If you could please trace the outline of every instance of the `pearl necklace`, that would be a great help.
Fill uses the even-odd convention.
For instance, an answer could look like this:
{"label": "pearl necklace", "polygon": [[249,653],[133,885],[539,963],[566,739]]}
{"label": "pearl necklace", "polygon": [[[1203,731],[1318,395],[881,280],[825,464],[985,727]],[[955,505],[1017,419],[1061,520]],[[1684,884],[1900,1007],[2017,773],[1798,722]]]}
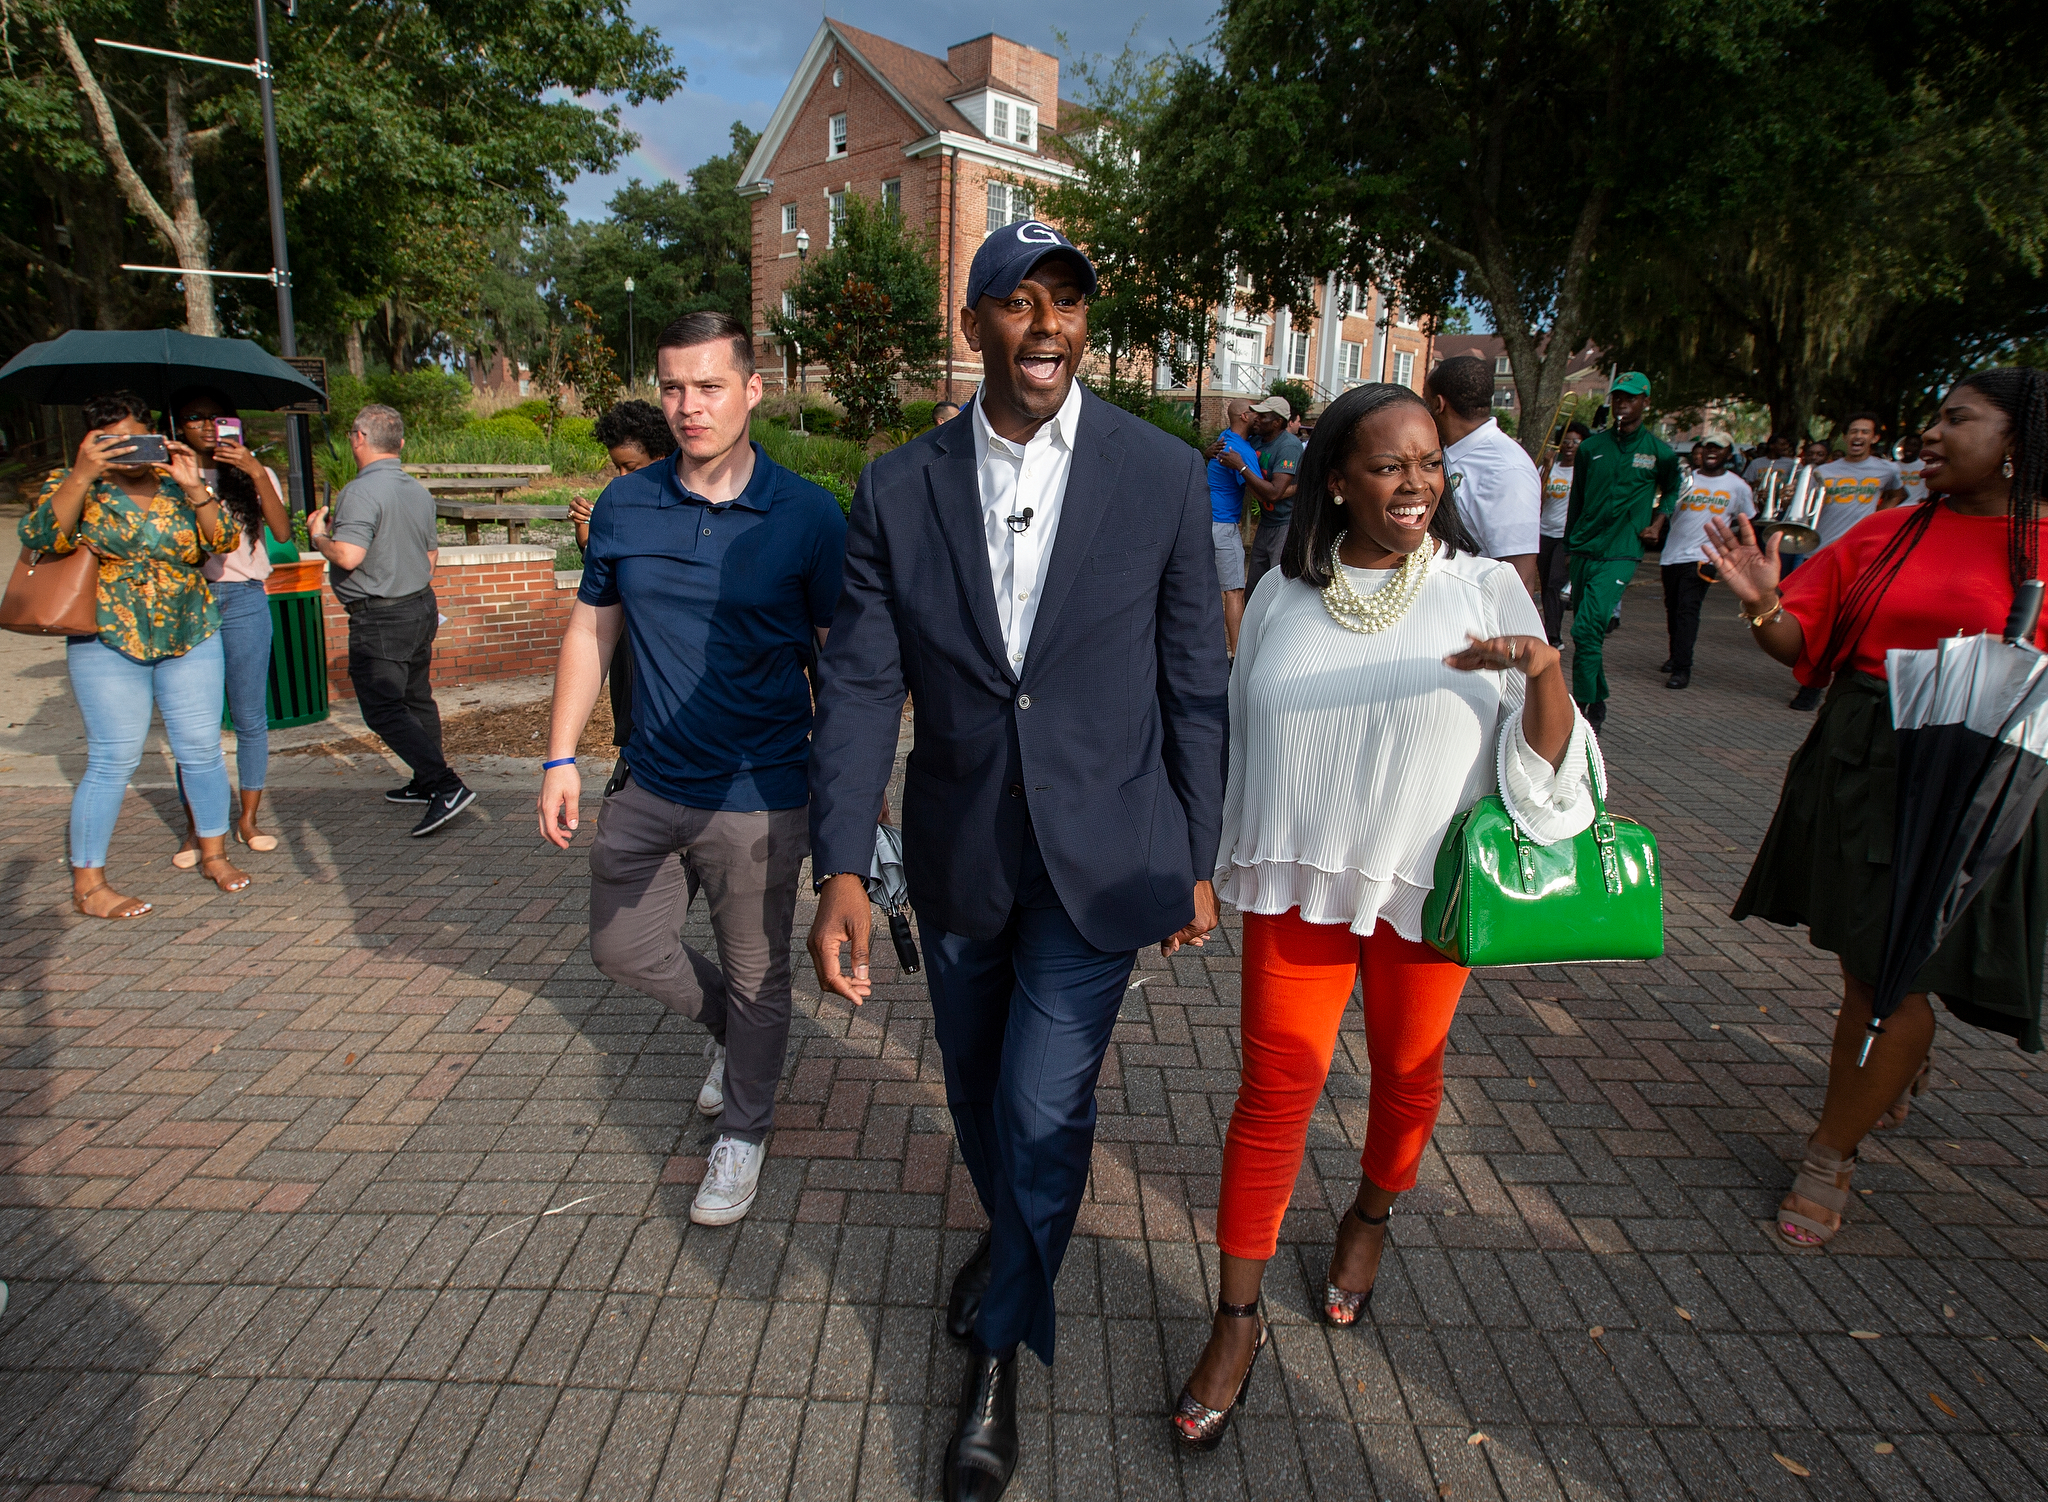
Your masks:
{"label": "pearl necklace", "polygon": [[1380,634],[1398,623],[1411,608],[1427,577],[1435,544],[1432,538],[1407,555],[1392,579],[1369,596],[1361,596],[1349,582],[1340,559],[1341,545],[1348,533],[1340,533],[1330,552],[1329,582],[1320,593],[1327,612],[1342,627],[1363,634]]}

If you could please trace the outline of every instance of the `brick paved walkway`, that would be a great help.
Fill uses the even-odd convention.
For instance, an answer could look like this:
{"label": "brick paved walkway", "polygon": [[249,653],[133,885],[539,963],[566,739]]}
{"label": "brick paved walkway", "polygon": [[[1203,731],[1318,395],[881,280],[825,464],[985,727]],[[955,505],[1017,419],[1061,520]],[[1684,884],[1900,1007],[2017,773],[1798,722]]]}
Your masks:
{"label": "brick paved walkway", "polygon": [[[702,1072],[699,1035],[590,968],[582,859],[542,850],[516,794],[430,843],[406,840],[407,812],[341,788],[275,797],[290,854],[252,862],[261,884],[232,898],[168,870],[164,794],[130,799],[115,868],[164,909],[132,927],[83,922],[62,903],[62,792],[22,789],[0,802],[0,1268],[14,1299],[0,1323],[0,1501],[77,1502],[112,1494],[551,1499],[932,1497],[959,1367],[936,1308],[979,1216],[954,1158],[921,985],[889,983],[858,1017],[803,995],[761,1200],[742,1227],[704,1232],[686,1221],[708,1134],[688,1105]],[[1359,1035],[1348,1032],[1269,1285],[1277,1339],[1234,1438],[1209,1458],[1177,1458],[1162,1420],[1206,1323],[1221,1126],[1235,1090],[1233,946],[1143,968],[1106,1069],[1093,1191],[1061,1282],[1062,1358],[1050,1376],[1026,1361],[1026,1464],[1011,1495],[1026,1498],[2040,1497],[2048,1494],[2045,1175],[2031,1160],[2048,1125],[2031,1058],[1943,1019],[1933,1092],[1904,1131],[1871,1143],[1852,1224],[1827,1257],[1787,1258],[1760,1231],[1818,1102],[1830,969],[1794,939],[1724,917],[1805,719],[1785,712],[1786,679],[1743,642],[1717,597],[1694,689],[1665,693],[1658,596],[1639,587],[1610,651],[1620,689],[1608,740],[1619,805],[1660,831],[1669,869],[1670,956],[1659,964],[1487,974],[1470,989],[1452,1038],[1449,1098],[1418,1190],[1403,1200],[1370,1325],[1329,1333],[1312,1319],[1332,1218],[1354,1185],[1366,1087]]]}

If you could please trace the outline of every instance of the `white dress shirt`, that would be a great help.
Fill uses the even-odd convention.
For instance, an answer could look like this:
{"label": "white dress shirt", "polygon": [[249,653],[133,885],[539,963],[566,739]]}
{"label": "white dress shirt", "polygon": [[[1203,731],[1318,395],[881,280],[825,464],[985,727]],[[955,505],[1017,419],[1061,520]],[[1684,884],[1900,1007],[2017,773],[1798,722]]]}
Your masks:
{"label": "white dress shirt", "polygon": [[1536,466],[1525,450],[1489,417],[1482,425],[1443,451],[1446,475],[1461,475],[1455,494],[1458,511],[1483,555],[1500,560],[1539,552],[1542,485]]}
{"label": "white dress shirt", "polygon": [[[1022,446],[995,433],[985,418],[979,393],[971,407],[980,503],[998,614],[1012,672],[1021,672],[1046,575],[1070,474],[1081,403],[1081,384],[1076,380],[1058,411]],[[1032,520],[1021,532],[1011,529],[1006,518],[1031,508]]]}

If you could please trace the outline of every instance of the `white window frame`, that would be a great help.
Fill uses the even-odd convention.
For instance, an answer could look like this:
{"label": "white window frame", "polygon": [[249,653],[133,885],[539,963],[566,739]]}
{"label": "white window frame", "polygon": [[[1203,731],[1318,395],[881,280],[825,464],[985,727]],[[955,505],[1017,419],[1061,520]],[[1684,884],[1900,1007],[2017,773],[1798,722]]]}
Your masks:
{"label": "white window frame", "polygon": [[1495,373],[1497,377],[1510,375],[1512,371],[1510,358],[1504,354],[1497,356],[1495,364]]}
{"label": "white window frame", "polygon": [[1393,355],[1393,370],[1392,379],[1394,384],[1412,387],[1414,374],[1415,356],[1411,351],[1396,351]]}
{"label": "white window frame", "polygon": [[1360,380],[1364,355],[1364,343],[1357,341],[1340,341],[1339,362],[1340,379],[1354,383]]}
{"label": "white window frame", "polygon": [[798,222],[799,206],[795,203],[787,203],[781,206],[781,233],[786,235],[795,233],[799,227]]}
{"label": "white window frame", "polygon": [[987,184],[987,201],[984,236],[1013,224],[1026,222],[1034,216],[1035,196],[1029,186],[991,179]]}
{"label": "white window frame", "polygon": [[880,202],[885,209],[894,207],[899,213],[901,208],[901,190],[902,182],[900,178],[893,178],[882,181],[880,188]]}
{"label": "white window frame", "polygon": [[998,140],[1007,140],[1009,136],[1011,107],[1008,101],[997,98],[991,100],[991,138]]}
{"label": "white window frame", "polygon": [[835,245],[837,231],[844,219],[846,211],[846,194],[844,190],[838,190],[827,194],[828,214],[826,245],[828,249]]}
{"label": "white window frame", "polygon": [[830,115],[828,122],[828,143],[827,154],[828,160],[842,158],[848,154],[847,114],[843,112]]}
{"label": "white window frame", "polygon": [[1016,126],[1014,140],[1020,145],[1030,148],[1034,146],[1035,136],[1035,111],[1029,106],[1019,104],[1015,110]]}
{"label": "white window frame", "polygon": [[1307,377],[1310,351],[1311,337],[1307,332],[1290,329],[1287,371],[1289,378]]}
{"label": "white window frame", "polygon": [[786,318],[793,318],[796,310],[793,299],[793,293],[785,289],[781,294],[781,313]]}

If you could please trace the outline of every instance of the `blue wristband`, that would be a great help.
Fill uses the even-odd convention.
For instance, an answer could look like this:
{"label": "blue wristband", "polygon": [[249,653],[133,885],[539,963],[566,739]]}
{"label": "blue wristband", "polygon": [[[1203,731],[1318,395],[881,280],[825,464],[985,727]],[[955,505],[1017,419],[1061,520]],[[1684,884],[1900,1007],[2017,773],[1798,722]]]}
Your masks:
{"label": "blue wristband", "polygon": [[565,758],[543,761],[542,770],[550,770],[558,767],[575,765],[576,759],[573,755]]}

